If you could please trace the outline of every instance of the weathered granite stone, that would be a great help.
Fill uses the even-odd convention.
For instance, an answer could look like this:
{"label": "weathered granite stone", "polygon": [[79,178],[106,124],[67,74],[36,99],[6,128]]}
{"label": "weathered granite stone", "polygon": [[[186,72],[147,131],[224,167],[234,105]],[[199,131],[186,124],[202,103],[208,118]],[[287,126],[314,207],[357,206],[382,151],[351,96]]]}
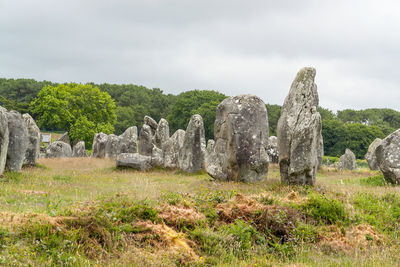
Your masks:
{"label": "weathered granite stone", "polygon": [[25,155],[25,159],[24,164],[32,166],[36,165],[36,161],[39,156],[40,152],[41,140],[41,135],[40,130],[37,125],[33,118],[28,114],[23,114],[23,116],[28,132],[29,137],[28,138],[28,147]]}
{"label": "weathered granite stone", "polygon": [[116,162],[116,166],[119,167],[127,167],[132,168],[138,170],[143,170],[141,171],[147,170],[151,168],[151,157],[147,156],[141,155],[138,153],[122,153],[117,156]]}
{"label": "weathered granite stone", "polygon": [[180,169],[187,172],[196,172],[204,169],[204,159],[206,146],[205,141],[204,124],[201,116],[197,114],[192,116],[187,127],[183,144],[179,152],[178,160]]}
{"label": "weathered granite stone", "polygon": [[55,141],[48,146],[46,150],[46,158],[60,158],[71,157],[72,155],[72,150],[70,145],[64,142],[60,141]]}
{"label": "weathered granite stone", "polygon": [[177,168],[178,164],[179,152],[183,145],[184,140],[185,136],[185,131],[181,129],[178,129],[168,140],[164,142],[162,146],[163,154],[163,166],[167,168]]}
{"label": "weathered granite stone", "polygon": [[22,167],[28,147],[29,134],[24,120],[22,116],[19,112],[15,111],[10,111],[6,113],[8,121],[9,137],[9,142],[7,154],[6,167],[9,171],[13,171],[20,172]]}
{"label": "weathered granite stone", "polygon": [[163,154],[162,149],[158,148],[155,146],[154,145],[152,152],[151,161],[151,165],[154,167],[162,167],[163,165]]}
{"label": "weathered granite stone", "polygon": [[267,152],[269,156],[269,159],[270,163],[279,163],[279,156],[278,145],[278,141],[276,136],[270,136],[269,138],[269,142],[267,146]]}
{"label": "weathered granite stone", "polygon": [[92,148],[92,153],[91,157],[94,158],[103,158],[105,157],[106,147],[108,139],[108,135],[104,133],[97,133],[94,137]]}
{"label": "weathered granite stone", "polygon": [[265,104],[259,97],[252,95],[241,95],[227,98],[218,105],[216,112],[216,119],[214,125],[214,132],[215,144],[209,143],[206,169],[209,175],[220,180],[224,180],[250,182],[255,182],[265,179],[268,171],[269,161],[269,157],[267,153],[268,139],[268,118]]}
{"label": "weathered granite stone", "polygon": [[152,129],[149,125],[145,124],[144,124],[141,129],[139,135],[139,139],[138,146],[139,154],[146,156],[150,156],[152,155],[153,145],[152,139],[153,139]]}
{"label": "weathered granite stone", "polygon": [[365,156],[366,161],[367,161],[369,166],[371,170],[378,170],[377,160],[375,152],[377,147],[379,146],[382,141],[382,139],[378,138],[376,138],[370,145],[367,152]]}
{"label": "weathered granite stone", "polygon": [[338,168],[338,169],[343,170],[353,170],[357,169],[357,166],[355,154],[349,149],[346,149],[345,154],[341,156],[339,161]]}
{"label": "weathered granite stone", "polygon": [[322,138],[321,131],[321,116],[317,110],[319,101],[317,87],[314,81],[316,73],[315,68],[303,68],[298,73],[291,86],[290,92],[286,98],[281,110],[281,116],[278,122],[277,130],[279,157],[279,162],[282,182],[289,184],[299,184],[314,185],[319,162],[318,158],[320,154],[321,138]]}
{"label": "weathered granite stone", "polygon": [[5,168],[7,156],[8,147],[9,143],[9,139],[8,120],[6,114],[6,109],[5,109],[0,106],[0,176],[3,175]]}
{"label": "weathered granite stone", "polygon": [[56,141],[61,141],[68,144],[72,144],[70,143],[70,139],[68,133],[68,132],[66,132]]}
{"label": "weathered granite stone", "polygon": [[126,129],[124,133],[120,135],[120,143],[119,145],[120,149],[120,153],[136,153],[138,152],[137,147],[137,142],[138,136],[137,127],[133,126]]}
{"label": "weathered granite stone", "polygon": [[168,122],[164,119],[162,118],[159,122],[153,140],[154,145],[158,148],[162,148],[162,146],[169,138],[169,126]]}
{"label": "weathered granite stone", "polygon": [[85,142],[83,141],[79,141],[73,148],[72,153],[72,157],[88,157],[88,156],[85,149]]}
{"label": "weathered granite stone", "polygon": [[119,148],[120,142],[120,138],[117,136],[113,134],[109,134],[107,138],[107,141],[105,149],[105,157],[108,158],[116,158],[119,153],[120,149]]}
{"label": "weathered granite stone", "polygon": [[377,147],[375,151],[377,162],[377,166],[382,172],[386,181],[392,183],[396,184],[400,184],[400,129],[399,129],[385,138]]}
{"label": "weathered granite stone", "polygon": [[321,169],[323,161],[324,153],[324,151],[323,138],[321,134],[320,142],[318,150],[318,170]]}
{"label": "weathered granite stone", "polygon": [[150,126],[152,134],[152,136],[154,136],[158,126],[157,122],[152,118],[148,116],[145,116],[144,119],[144,124],[145,124],[149,126]]}

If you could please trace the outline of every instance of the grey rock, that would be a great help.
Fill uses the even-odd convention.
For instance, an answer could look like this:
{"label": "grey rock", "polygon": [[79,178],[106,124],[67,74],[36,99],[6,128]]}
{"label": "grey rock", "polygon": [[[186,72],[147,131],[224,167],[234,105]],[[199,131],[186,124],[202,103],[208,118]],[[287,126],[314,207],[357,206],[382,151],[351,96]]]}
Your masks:
{"label": "grey rock", "polygon": [[136,153],[138,152],[137,147],[138,131],[136,126],[132,126],[125,130],[125,132],[121,135],[120,136],[120,143],[119,145],[120,149],[120,153]]}
{"label": "grey rock", "polygon": [[56,141],[61,141],[68,144],[72,144],[70,143],[70,139],[68,133],[68,132],[66,132]]}
{"label": "grey rock", "polygon": [[162,149],[158,148],[155,145],[153,148],[151,159],[151,165],[154,167],[162,167],[163,165],[163,154]]}
{"label": "grey rock", "polygon": [[215,143],[211,142],[208,143],[206,162],[206,169],[209,175],[219,180],[254,182],[265,179],[268,172],[269,162],[269,157],[267,153],[268,139],[268,118],[265,104],[259,97],[252,95],[241,95],[227,98],[218,105],[216,112],[216,119],[214,125],[214,133]]}
{"label": "grey rock", "polygon": [[8,148],[9,142],[9,137],[8,120],[6,114],[6,109],[5,109],[0,106],[0,176],[4,173],[7,157]]}
{"label": "grey rock", "polygon": [[179,152],[183,145],[184,140],[185,136],[185,131],[181,129],[178,129],[168,140],[164,142],[162,146],[163,154],[163,166],[167,168],[177,168],[178,164]]}
{"label": "grey rock", "polygon": [[370,145],[367,152],[365,156],[366,161],[367,161],[369,166],[371,170],[378,170],[377,160],[375,152],[377,147],[381,144],[382,140],[383,139],[377,138],[370,144]]}
{"label": "grey rock", "polygon": [[197,114],[192,116],[187,127],[183,144],[179,152],[178,163],[181,170],[188,172],[196,172],[204,169],[204,159],[206,146],[205,141],[204,124],[201,116]]}
{"label": "grey rock", "polygon": [[72,150],[70,145],[64,142],[60,141],[55,141],[48,146],[46,150],[46,158],[62,158],[71,157],[72,155]]}
{"label": "grey rock", "polygon": [[324,149],[323,138],[321,134],[320,143],[318,149],[318,169],[321,169],[323,161],[324,153]]}
{"label": "grey rock", "polygon": [[151,168],[151,157],[147,156],[141,155],[138,153],[122,153],[117,156],[116,162],[116,166],[119,167],[127,167],[132,168],[138,170],[143,170],[141,171],[147,170]]}
{"label": "grey rock", "polygon": [[349,149],[346,149],[345,154],[341,156],[338,165],[338,169],[343,170],[353,170],[357,169],[357,166],[355,154]]}
{"label": "grey rock", "polygon": [[94,158],[103,158],[105,157],[106,147],[108,139],[108,135],[104,133],[97,133],[94,137],[92,148],[92,153],[91,157]]}
{"label": "grey rock", "polygon": [[278,145],[278,141],[276,136],[271,136],[270,135],[269,140],[267,147],[267,152],[269,156],[269,159],[270,163],[279,163],[279,154]]}
{"label": "grey rock", "polygon": [[151,127],[149,125],[145,124],[144,124],[141,129],[139,135],[139,139],[138,146],[139,154],[146,156],[150,156],[152,155],[153,145],[152,138],[153,140],[153,131]]}
{"label": "grey rock", "polygon": [[162,146],[169,138],[169,126],[168,122],[164,119],[162,118],[159,122],[154,137],[153,142],[156,147],[161,148],[162,148]]}
{"label": "grey rock", "polygon": [[88,156],[85,149],[85,142],[83,141],[81,141],[74,145],[72,152],[72,157],[88,157]]}
{"label": "grey rock", "polygon": [[158,125],[156,121],[152,118],[148,116],[145,116],[144,119],[144,124],[148,125],[148,127],[149,125],[152,131],[152,132],[153,137],[157,129]]}
{"label": "grey rock", "polygon": [[317,111],[319,101],[317,87],[314,81],[316,73],[315,68],[303,68],[298,72],[296,77],[291,86],[290,92],[286,98],[281,110],[281,116],[278,122],[277,130],[280,170],[282,182],[288,184],[314,185],[319,162],[318,158],[321,154],[320,150],[322,136],[321,131],[322,127],[320,114]]}
{"label": "grey rock", "polygon": [[28,147],[25,155],[25,159],[24,164],[32,166],[35,166],[37,158],[39,158],[41,142],[41,135],[40,130],[37,125],[33,118],[28,114],[23,114],[23,116],[28,132],[29,137],[28,138]]}
{"label": "grey rock", "polygon": [[392,183],[396,184],[400,184],[400,129],[399,129],[388,136],[384,139],[382,141],[378,146],[375,151],[377,162],[378,167],[382,172],[386,181]]}
{"label": "grey rock", "polygon": [[20,172],[22,167],[28,147],[29,134],[24,120],[22,116],[19,112],[15,111],[10,111],[6,113],[8,121],[9,137],[9,142],[7,154],[6,167],[9,171],[13,171]]}
{"label": "grey rock", "polygon": [[117,136],[113,134],[109,134],[107,138],[107,141],[105,149],[105,157],[108,158],[116,158],[119,153],[120,149],[119,147],[120,145],[120,138]]}

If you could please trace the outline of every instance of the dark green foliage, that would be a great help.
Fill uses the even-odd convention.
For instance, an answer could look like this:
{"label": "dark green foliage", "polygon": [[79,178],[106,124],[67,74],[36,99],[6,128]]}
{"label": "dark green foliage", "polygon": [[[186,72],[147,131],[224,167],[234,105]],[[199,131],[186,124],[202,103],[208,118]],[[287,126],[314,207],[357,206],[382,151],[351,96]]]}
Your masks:
{"label": "dark green foliage", "polygon": [[278,121],[280,117],[281,107],[282,106],[271,104],[266,104],[267,111],[268,115],[269,129],[269,136],[275,136],[277,135],[276,130]]}
{"label": "dark green foliage", "polygon": [[362,185],[375,186],[387,186],[388,184],[384,178],[383,174],[379,174],[381,175],[371,176],[366,178],[362,178],[360,181],[361,186]]}
{"label": "dark green foliage", "polygon": [[313,217],[313,218],[321,223],[328,224],[344,224],[348,223],[349,219],[348,214],[343,204],[337,200],[329,198],[323,195],[317,194],[311,194],[309,200],[305,203],[301,205],[301,209],[307,214]]}

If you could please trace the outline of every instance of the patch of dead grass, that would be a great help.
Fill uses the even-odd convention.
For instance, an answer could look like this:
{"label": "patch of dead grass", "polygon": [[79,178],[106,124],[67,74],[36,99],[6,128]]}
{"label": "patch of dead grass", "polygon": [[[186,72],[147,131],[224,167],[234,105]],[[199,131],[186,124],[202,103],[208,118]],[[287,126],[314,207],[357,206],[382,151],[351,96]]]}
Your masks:
{"label": "patch of dead grass", "polygon": [[178,227],[183,224],[186,225],[192,225],[190,226],[196,225],[199,221],[203,221],[206,217],[195,209],[191,207],[186,207],[181,205],[175,206],[167,204],[162,204],[158,209],[159,212],[158,217],[164,220],[165,223],[169,225],[174,227]]}

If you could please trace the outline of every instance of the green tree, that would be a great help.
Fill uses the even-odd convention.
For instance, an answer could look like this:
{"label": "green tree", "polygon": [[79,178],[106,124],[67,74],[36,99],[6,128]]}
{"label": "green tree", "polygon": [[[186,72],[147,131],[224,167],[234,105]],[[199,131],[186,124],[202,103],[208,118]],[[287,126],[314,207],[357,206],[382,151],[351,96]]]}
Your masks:
{"label": "green tree", "polygon": [[269,136],[275,136],[277,135],[276,132],[278,121],[280,117],[281,110],[281,106],[272,104],[266,104],[267,111],[268,115],[269,129]]}
{"label": "green tree", "polygon": [[216,117],[216,110],[217,106],[221,103],[218,101],[213,101],[211,102],[207,102],[202,104],[199,108],[192,110],[192,115],[199,114],[202,116],[204,124],[206,140],[215,138],[214,137],[214,124]]}

